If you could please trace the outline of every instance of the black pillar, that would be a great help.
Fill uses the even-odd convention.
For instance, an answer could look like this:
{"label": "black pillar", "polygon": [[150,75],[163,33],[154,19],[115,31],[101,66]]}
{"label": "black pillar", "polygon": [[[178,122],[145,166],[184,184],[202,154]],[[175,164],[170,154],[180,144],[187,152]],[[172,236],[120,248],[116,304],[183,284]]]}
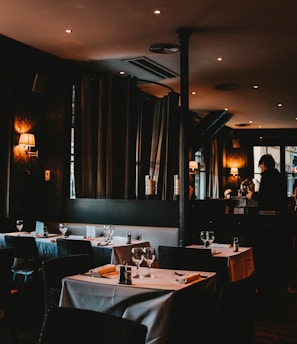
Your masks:
{"label": "black pillar", "polygon": [[189,145],[187,137],[187,133],[189,133],[190,122],[189,107],[189,73],[188,52],[189,38],[192,32],[191,28],[179,28],[177,32],[180,42],[180,81],[181,103],[180,129],[179,146],[179,165],[180,187],[179,212],[179,246],[184,246],[185,232],[187,227],[188,217],[189,191]]}

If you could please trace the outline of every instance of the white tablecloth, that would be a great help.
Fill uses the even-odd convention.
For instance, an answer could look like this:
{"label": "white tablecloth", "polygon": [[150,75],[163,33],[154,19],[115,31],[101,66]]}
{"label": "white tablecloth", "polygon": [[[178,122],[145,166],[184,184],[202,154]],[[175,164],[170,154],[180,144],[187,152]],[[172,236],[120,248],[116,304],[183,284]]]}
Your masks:
{"label": "white tablecloth", "polygon": [[[147,241],[132,240],[130,244],[126,244],[126,237],[114,237],[111,244],[104,245],[104,238],[103,236],[92,239],[87,239],[85,236],[71,235],[67,238],[71,239],[82,240],[90,240],[93,250],[95,260],[98,265],[110,263],[115,264],[121,264],[129,260],[131,256],[131,248],[137,246],[148,246],[151,244]],[[13,235],[32,236],[36,238],[36,242],[39,254],[40,260],[44,260],[53,258],[57,256],[57,252],[56,239],[62,237],[62,235],[56,234],[49,234],[49,238],[36,237],[36,232],[12,232],[10,233],[0,233],[0,248],[5,246],[5,235]]]}
{"label": "white tablecloth", "polygon": [[[200,291],[204,289],[215,290],[216,286],[216,274],[212,272],[201,272],[201,276],[208,276],[187,284],[178,283],[176,280],[177,277],[172,270],[158,269],[152,269],[152,273],[156,278],[132,279],[132,285],[127,285],[119,284],[119,277],[118,272],[107,275],[111,278],[99,278],[82,275],[71,276],[64,279],[60,300],[60,306],[86,309],[115,314],[119,316],[143,323],[148,329],[146,343],[151,344],[165,344],[167,339],[167,334],[171,309],[172,311],[173,300],[176,295],[180,296],[184,293],[188,293]],[[147,271],[145,267],[140,267],[140,273],[145,274]],[[194,272],[186,271],[178,271],[182,273],[189,275]],[[135,274],[135,267],[132,267],[132,273]]]}
{"label": "white tablecloth", "polygon": [[[253,252],[252,247],[239,247],[238,252],[234,252],[232,248],[225,245],[219,246],[221,245],[215,245],[212,249],[213,255],[214,257],[221,258],[225,259],[228,266],[229,272],[229,280],[232,282],[248,277],[255,269],[254,266]],[[204,249],[202,245],[193,244],[185,247],[190,248]]]}

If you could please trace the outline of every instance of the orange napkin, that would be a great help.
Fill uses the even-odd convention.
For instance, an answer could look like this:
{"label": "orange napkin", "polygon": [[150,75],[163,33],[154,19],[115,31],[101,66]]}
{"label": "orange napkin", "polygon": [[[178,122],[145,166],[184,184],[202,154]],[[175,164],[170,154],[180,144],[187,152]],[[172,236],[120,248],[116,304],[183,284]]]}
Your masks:
{"label": "orange napkin", "polygon": [[200,277],[200,273],[196,273],[186,276],[181,276],[177,278],[177,281],[180,283],[189,283],[193,281],[198,280]]}
{"label": "orange napkin", "polygon": [[90,272],[96,274],[100,275],[105,274],[107,273],[116,271],[116,265],[112,264],[108,264],[101,266],[97,268],[91,269]]}

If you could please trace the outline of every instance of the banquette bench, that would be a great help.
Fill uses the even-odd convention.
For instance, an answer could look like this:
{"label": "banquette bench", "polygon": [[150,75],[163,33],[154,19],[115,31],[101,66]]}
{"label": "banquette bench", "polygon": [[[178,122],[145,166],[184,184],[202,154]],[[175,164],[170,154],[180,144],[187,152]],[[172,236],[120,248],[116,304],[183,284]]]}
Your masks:
{"label": "banquette bench", "polygon": [[[178,227],[164,227],[146,226],[118,225],[114,225],[114,236],[126,237],[127,233],[131,233],[132,239],[141,239],[145,241],[149,241],[152,246],[158,249],[158,246],[178,246]],[[85,236],[87,226],[95,226],[96,236],[100,236],[103,235],[103,228],[104,224],[78,223],[64,222],[68,229],[68,234],[75,235]],[[59,233],[58,226],[59,222],[46,222],[49,232],[54,233]],[[158,250],[156,253],[158,260]]]}

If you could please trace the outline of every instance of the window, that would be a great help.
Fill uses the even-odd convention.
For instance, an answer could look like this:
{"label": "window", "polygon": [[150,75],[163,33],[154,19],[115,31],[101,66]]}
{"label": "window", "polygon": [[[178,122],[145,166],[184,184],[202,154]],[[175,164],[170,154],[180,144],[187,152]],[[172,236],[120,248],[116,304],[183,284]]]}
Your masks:
{"label": "window", "polygon": [[206,169],[204,159],[203,148],[200,148],[195,154],[195,159],[198,163],[198,170],[196,174],[194,175],[195,181],[195,191],[196,199],[204,199],[206,194]]}
{"label": "window", "polygon": [[[287,194],[289,198],[293,192],[293,185],[296,179],[297,184],[297,146],[288,146],[284,147],[276,146],[253,146],[254,162],[254,175],[255,191],[258,191],[261,179],[261,173],[259,168],[258,163],[260,159],[263,154],[271,154],[275,160],[276,164],[276,167],[280,172],[285,174],[287,178]],[[284,151],[285,161],[283,165],[280,160],[281,155],[283,149]],[[282,170],[284,165],[284,171]]]}

